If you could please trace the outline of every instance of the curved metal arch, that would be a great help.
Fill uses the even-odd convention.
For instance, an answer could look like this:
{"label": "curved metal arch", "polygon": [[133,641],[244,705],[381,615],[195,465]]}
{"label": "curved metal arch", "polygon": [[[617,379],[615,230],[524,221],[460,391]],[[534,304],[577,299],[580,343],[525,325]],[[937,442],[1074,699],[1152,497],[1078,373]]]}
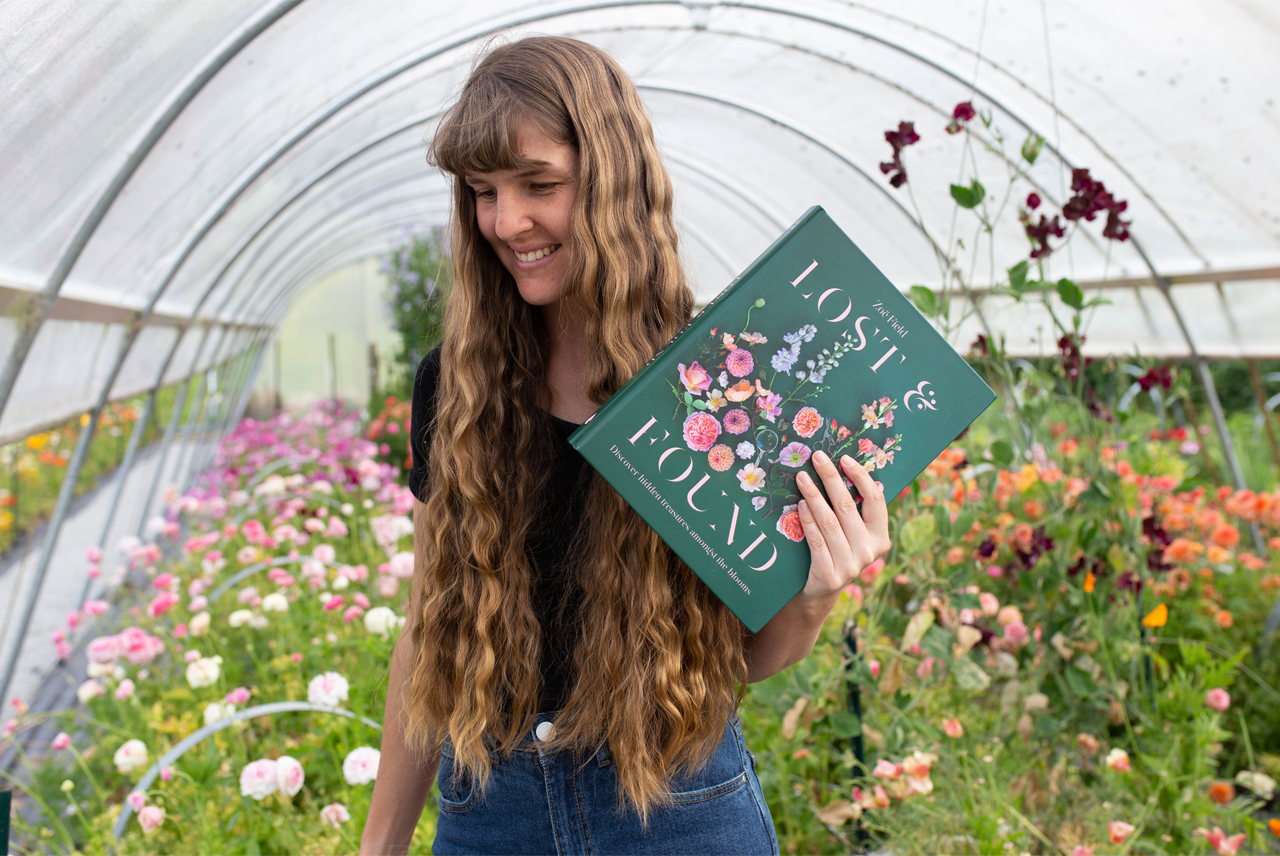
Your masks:
{"label": "curved metal arch", "polygon": [[[2,416],[19,374],[39,330],[47,318],[62,287],[83,251],[121,192],[161,138],[187,106],[226,65],[263,32],[303,0],[277,0],[235,29],[170,95],[154,114],[148,125],[123,154],[123,159],[88,211],[80,220],[75,232],[62,251],[46,283],[37,296],[32,313],[20,321],[18,334],[0,376],[0,416]],[[0,682],[0,699],[7,691],[7,678]]]}

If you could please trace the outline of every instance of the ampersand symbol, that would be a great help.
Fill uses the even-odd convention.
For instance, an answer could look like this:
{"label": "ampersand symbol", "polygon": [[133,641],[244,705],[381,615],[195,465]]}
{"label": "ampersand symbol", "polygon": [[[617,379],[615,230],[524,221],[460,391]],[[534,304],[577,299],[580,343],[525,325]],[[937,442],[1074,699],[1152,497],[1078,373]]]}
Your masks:
{"label": "ampersand symbol", "polygon": [[[918,411],[925,409],[936,410],[936,399],[935,394],[931,388],[927,392],[925,388],[930,386],[930,382],[926,380],[921,382],[916,389],[907,392],[903,399],[904,406],[909,410],[914,409]],[[918,397],[919,401],[912,407],[911,400],[913,396]]]}

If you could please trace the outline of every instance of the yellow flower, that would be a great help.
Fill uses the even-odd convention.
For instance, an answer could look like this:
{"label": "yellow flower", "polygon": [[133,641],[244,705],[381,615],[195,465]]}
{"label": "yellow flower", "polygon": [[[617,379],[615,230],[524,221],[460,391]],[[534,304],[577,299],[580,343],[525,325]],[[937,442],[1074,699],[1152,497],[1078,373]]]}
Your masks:
{"label": "yellow flower", "polygon": [[1142,621],[1143,626],[1149,628],[1159,628],[1166,625],[1168,618],[1168,607],[1163,603],[1159,603]]}
{"label": "yellow flower", "polygon": [[29,449],[38,450],[42,448],[47,444],[49,437],[47,433],[40,433],[29,436],[26,441],[26,444]]}

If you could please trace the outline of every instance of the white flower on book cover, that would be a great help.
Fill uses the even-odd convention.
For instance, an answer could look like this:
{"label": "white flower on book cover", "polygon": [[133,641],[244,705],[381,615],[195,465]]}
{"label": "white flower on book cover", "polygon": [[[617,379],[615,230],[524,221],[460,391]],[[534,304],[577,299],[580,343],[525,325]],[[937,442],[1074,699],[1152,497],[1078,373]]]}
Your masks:
{"label": "white flower on book cover", "polygon": [[[673,418],[681,421],[681,434],[690,450],[707,453],[709,466],[716,472],[730,472],[737,458],[747,462],[733,473],[740,489],[754,495],[751,504],[763,519],[777,514],[776,529],[793,542],[804,538],[798,520],[796,474],[819,449],[835,460],[848,453],[871,472],[892,465],[902,443],[902,434],[886,435],[879,444],[868,433],[891,430],[898,402],[886,396],[860,405],[860,414],[849,426],[823,416],[818,407],[828,376],[856,344],[845,334],[823,347],[816,341],[818,329],[809,323],[781,337],[785,345],[769,353],[767,336],[749,329],[751,311],[766,304],[761,298],[749,307],[741,330],[735,333],[715,328],[698,344],[687,363],[678,363],[678,383],[669,384],[677,403]],[[720,436],[724,433],[740,439],[736,442]]]}

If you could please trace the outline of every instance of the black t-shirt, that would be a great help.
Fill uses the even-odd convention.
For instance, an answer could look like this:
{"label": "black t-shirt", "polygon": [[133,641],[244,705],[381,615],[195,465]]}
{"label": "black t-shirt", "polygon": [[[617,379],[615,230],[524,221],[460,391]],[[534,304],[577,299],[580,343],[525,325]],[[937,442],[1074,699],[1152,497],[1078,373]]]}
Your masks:
{"label": "black t-shirt", "polygon": [[[551,424],[550,470],[544,500],[527,536],[526,549],[531,565],[533,590],[530,597],[542,631],[540,660],[543,686],[539,702],[540,712],[563,709],[573,684],[573,651],[580,634],[579,620],[581,597],[571,578],[570,554],[584,510],[591,472],[582,456],[568,442],[568,437],[578,425],[547,414]],[[436,396],[441,370],[441,349],[438,345],[422,361],[417,372],[413,391],[410,440],[413,463],[409,476],[409,488],[420,501],[427,498],[427,463],[436,410]]]}

